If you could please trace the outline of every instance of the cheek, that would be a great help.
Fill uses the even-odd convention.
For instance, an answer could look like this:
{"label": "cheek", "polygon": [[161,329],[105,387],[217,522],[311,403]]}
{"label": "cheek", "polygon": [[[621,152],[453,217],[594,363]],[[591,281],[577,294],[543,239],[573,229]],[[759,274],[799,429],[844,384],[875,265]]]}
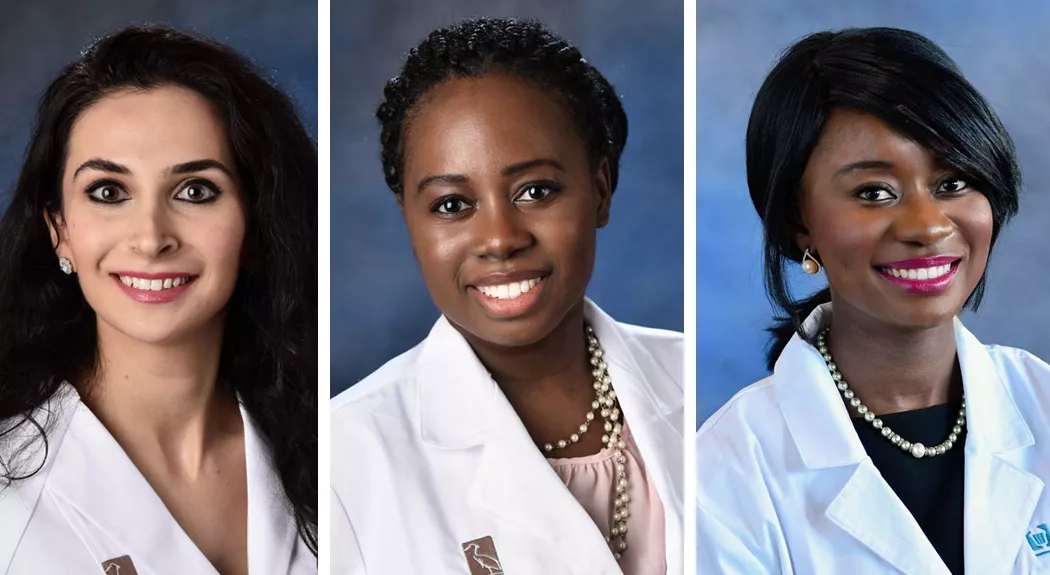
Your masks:
{"label": "cheek", "polygon": [[98,218],[89,213],[71,213],[66,216],[66,232],[68,240],[68,246],[73,260],[76,264],[78,273],[94,268],[112,248],[119,244],[121,233],[119,227]]}
{"label": "cheek", "polygon": [[819,254],[821,262],[824,266],[832,269],[839,268],[867,267],[872,259],[879,243],[885,235],[891,223],[890,219],[880,215],[877,211],[852,209],[824,209],[825,213],[815,212],[811,221],[815,223],[810,229],[813,246]]}
{"label": "cheek", "polygon": [[951,217],[968,245],[972,261],[977,262],[986,262],[989,254],[994,223],[991,207],[986,197],[980,194],[973,195],[961,200],[956,213]]}
{"label": "cheek", "polygon": [[405,219],[414,255],[419,263],[425,281],[432,289],[445,283],[431,280],[446,279],[450,275],[454,275],[468,248],[469,236],[465,227],[468,223],[444,223],[432,221],[429,215],[425,216],[414,213],[406,213]]}

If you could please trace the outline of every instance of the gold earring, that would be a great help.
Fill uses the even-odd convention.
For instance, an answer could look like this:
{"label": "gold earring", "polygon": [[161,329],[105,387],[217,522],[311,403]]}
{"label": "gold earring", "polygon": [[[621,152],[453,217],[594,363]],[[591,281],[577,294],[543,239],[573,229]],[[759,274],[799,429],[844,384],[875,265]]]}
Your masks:
{"label": "gold earring", "polygon": [[810,253],[808,247],[803,254],[802,268],[805,273],[812,275],[818,274],[822,268],[820,264]]}

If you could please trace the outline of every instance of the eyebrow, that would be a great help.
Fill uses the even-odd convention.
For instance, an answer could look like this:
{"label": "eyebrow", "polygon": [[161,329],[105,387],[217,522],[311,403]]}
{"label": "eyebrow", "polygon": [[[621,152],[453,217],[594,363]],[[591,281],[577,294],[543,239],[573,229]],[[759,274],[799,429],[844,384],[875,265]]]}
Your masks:
{"label": "eyebrow", "polygon": [[[217,169],[233,179],[231,171],[219,161],[208,159],[201,159],[177,164],[168,170],[169,174],[176,174],[180,175],[198,172],[210,169]],[[128,175],[132,173],[128,167],[112,161],[99,158],[93,158],[82,163],[73,174],[74,181],[81,172],[88,169],[93,169],[106,172]]]}
{"label": "eyebrow", "polygon": [[[552,159],[546,158],[540,158],[521,162],[504,167],[501,171],[501,175],[506,176],[511,176],[535,167],[546,166],[552,167],[564,173],[565,171],[564,167],[558,162]],[[445,174],[427,177],[420,181],[417,187],[417,193],[421,193],[424,188],[433,185],[444,185],[448,186],[466,183],[468,180],[467,176],[460,174]]]}
{"label": "eyebrow", "polygon": [[232,179],[234,174],[222,163],[211,159],[201,159],[177,164],[170,169],[168,173],[175,174],[186,174],[204,171],[210,169],[216,169],[224,173]]}
{"label": "eyebrow", "polygon": [[864,160],[862,161],[854,162],[846,165],[838,169],[832,177],[834,179],[841,177],[850,173],[858,171],[882,169],[893,169],[893,163],[885,160]]}
{"label": "eyebrow", "polygon": [[131,170],[125,166],[112,161],[106,160],[99,158],[94,158],[86,161],[79,166],[75,171],[73,175],[74,182],[78,175],[83,171],[87,169],[93,169],[101,171],[126,175],[130,174]]}

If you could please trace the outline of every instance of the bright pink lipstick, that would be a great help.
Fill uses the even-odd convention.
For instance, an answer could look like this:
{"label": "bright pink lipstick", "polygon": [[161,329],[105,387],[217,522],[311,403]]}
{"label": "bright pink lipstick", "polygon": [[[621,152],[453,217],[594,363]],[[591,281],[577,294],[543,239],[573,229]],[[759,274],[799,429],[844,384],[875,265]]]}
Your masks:
{"label": "bright pink lipstick", "polygon": [[[124,290],[126,294],[134,300],[141,303],[168,303],[182,296],[198,277],[187,273],[161,273],[151,274],[139,272],[126,272],[122,271],[111,274],[115,282]],[[182,285],[157,291],[140,289],[125,284],[121,281],[120,276],[151,280],[161,280],[181,278],[188,278]]]}
{"label": "bright pink lipstick", "polygon": [[909,259],[876,266],[877,271],[886,280],[912,293],[919,294],[936,294],[947,290],[954,280],[961,260],[960,256],[937,256],[933,257]]}

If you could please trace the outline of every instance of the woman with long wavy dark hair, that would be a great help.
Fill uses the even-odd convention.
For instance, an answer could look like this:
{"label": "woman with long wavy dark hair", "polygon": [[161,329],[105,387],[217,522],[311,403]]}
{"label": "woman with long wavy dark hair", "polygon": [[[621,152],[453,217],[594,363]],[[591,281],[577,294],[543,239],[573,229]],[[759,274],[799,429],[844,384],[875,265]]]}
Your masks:
{"label": "woman with long wavy dark hair", "polygon": [[136,27],[102,38],[57,76],[42,99],[18,183],[0,223],[0,531],[0,570],[12,573],[316,573],[317,472],[316,397],[316,150],[288,98],[263,78],[246,59],[220,44],[161,27]]}

